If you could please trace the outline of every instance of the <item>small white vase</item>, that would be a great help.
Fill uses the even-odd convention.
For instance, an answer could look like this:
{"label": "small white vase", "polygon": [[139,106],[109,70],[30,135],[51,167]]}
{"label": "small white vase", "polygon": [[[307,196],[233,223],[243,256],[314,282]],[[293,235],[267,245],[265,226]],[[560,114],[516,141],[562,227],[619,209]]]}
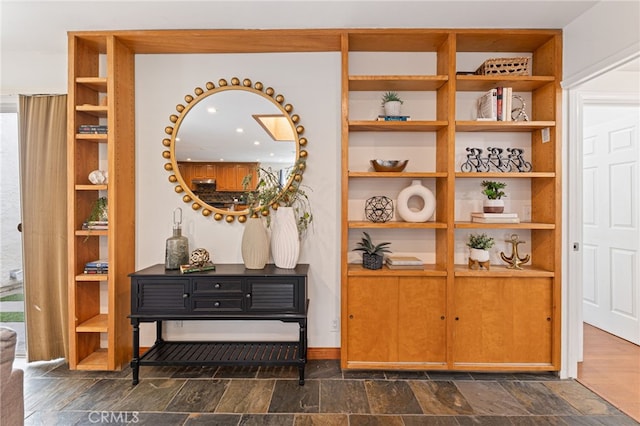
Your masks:
{"label": "small white vase", "polygon": [[274,214],[271,238],[271,250],[275,266],[284,269],[292,269],[296,267],[298,261],[300,250],[300,241],[294,211],[292,207],[279,207]]}
{"label": "small white vase", "polygon": [[242,238],[241,249],[243,261],[247,269],[263,269],[268,261],[269,257],[269,242],[266,230],[260,218],[249,218],[245,224]]}
{"label": "small white vase", "polygon": [[485,199],[483,205],[483,209],[484,213],[502,213],[504,210],[504,200],[500,199]]}
{"label": "small white vase", "polygon": [[[407,222],[427,222],[433,215],[435,210],[436,204],[435,196],[429,189],[422,185],[420,180],[413,180],[411,185],[401,190],[398,196],[396,210],[400,217]],[[422,198],[423,206],[420,210],[410,208],[409,201],[414,197]]]}
{"label": "small white vase", "polygon": [[385,115],[390,116],[399,116],[401,112],[401,102],[397,101],[389,101],[384,104]]}
{"label": "small white vase", "polygon": [[475,260],[480,262],[484,262],[489,261],[490,257],[490,254],[488,250],[472,248],[470,248],[470,259]]}

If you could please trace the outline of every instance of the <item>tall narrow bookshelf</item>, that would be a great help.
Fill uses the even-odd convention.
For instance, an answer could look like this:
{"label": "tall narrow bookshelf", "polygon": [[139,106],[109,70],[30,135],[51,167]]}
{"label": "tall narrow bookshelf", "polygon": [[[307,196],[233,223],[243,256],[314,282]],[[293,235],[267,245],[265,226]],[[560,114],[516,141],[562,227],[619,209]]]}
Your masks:
{"label": "tall narrow bookshelf", "polygon": [[[81,370],[119,370],[131,359],[132,335],[128,319],[130,295],[128,274],[134,270],[134,242],[131,236],[135,234],[134,212],[134,116],[133,53],[111,35],[80,35],[69,34],[68,141],[68,258],[69,368]],[[101,197],[106,197],[108,202],[108,229],[83,229],[83,223],[89,218],[93,205]],[[106,258],[109,262],[108,274],[90,274],[84,272],[85,263]],[[78,131],[80,125],[107,125],[107,134],[85,134]],[[94,185],[89,180],[89,174],[94,170],[108,171],[108,183]]]}
{"label": "tall narrow bookshelf", "polygon": [[[559,371],[560,365],[560,314],[561,220],[560,125],[561,31],[550,30],[415,30],[352,30],[343,35],[341,47],[342,59],[342,325],[341,366],[346,369],[525,370]],[[365,199],[382,194],[393,199],[416,178],[436,195],[435,216],[427,222],[407,223],[397,216],[385,223],[374,223],[363,217]],[[499,242],[512,233],[526,241],[531,260],[523,271],[508,269],[505,263],[493,260],[490,270],[469,270],[466,261],[468,254],[465,245],[469,233],[487,232]],[[520,195],[510,205],[524,220],[517,224],[483,224],[470,222],[470,214],[479,202],[481,180],[503,180]],[[523,148],[533,167],[531,172],[461,172],[461,164],[470,145],[509,147],[512,142]],[[477,121],[473,115],[474,101],[486,91],[497,86],[510,87],[526,101],[529,121]],[[426,263],[423,270],[364,269],[352,251],[364,231],[369,232],[375,242],[390,241],[393,252],[419,257]],[[530,75],[476,75],[471,72],[489,58],[529,56]],[[405,101],[403,108],[412,121],[376,121],[376,104],[385,91],[397,91]],[[381,173],[370,170],[369,159],[410,159],[404,172]]]}

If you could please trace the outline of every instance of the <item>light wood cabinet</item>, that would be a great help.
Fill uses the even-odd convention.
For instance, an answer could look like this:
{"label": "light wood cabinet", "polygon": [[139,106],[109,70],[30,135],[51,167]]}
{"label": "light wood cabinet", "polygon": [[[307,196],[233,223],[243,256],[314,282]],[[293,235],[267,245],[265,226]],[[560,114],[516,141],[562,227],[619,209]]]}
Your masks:
{"label": "light wood cabinet", "polygon": [[[85,370],[118,370],[131,360],[131,328],[127,321],[129,292],[128,275],[134,268],[134,242],[130,236],[135,234],[134,214],[134,128],[132,119],[134,112],[133,81],[133,54],[124,44],[112,36],[80,37],[69,34],[68,161],[68,257],[69,368]],[[85,230],[82,223],[88,219],[93,205],[99,197],[108,197],[108,230]],[[85,274],[84,267],[86,263],[99,259],[109,259],[109,269],[107,274]],[[106,169],[109,176],[108,184],[94,185],[89,182],[88,175],[92,170]],[[78,132],[79,125],[107,125],[108,134],[82,134]]]}
{"label": "light wood cabinet", "polygon": [[[459,370],[560,370],[561,175],[560,89],[562,48],[561,31],[554,30],[350,30],[343,35],[341,47],[342,59],[342,325],[341,364],[343,368],[408,369],[429,361],[421,368]],[[427,222],[407,223],[396,217],[385,223],[373,223],[364,217],[365,200],[382,194],[393,199],[416,178],[436,195],[435,216]],[[530,253],[532,259],[523,271],[512,270],[494,259],[490,270],[470,270],[467,266],[466,238],[471,232],[487,232],[499,242],[514,232],[527,241],[525,253]],[[520,213],[522,221],[517,224],[483,224],[470,222],[471,191],[480,194],[481,180],[501,180],[519,193],[510,206]],[[484,141],[508,148],[512,142],[523,148],[533,167],[531,172],[461,172],[461,164],[466,158],[465,148]],[[424,270],[407,272],[386,268],[372,272],[362,268],[351,252],[364,231],[369,232],[375,242],[390,241],[394,253],[418,256],[426,262]],[[476,121],[473,112],[476,99],[487,90],[498,86],[509,87],[526,100],[529,121]],[[529,56],[531,75],[476,75],[471,73],[487,58]],[[411,115],[411,121],[376,121],[376,105],[385,91],[398,91],[404,102],[402,114]],[[374,173],[367,162],[373,158],[410,160],[405,171],[397,173]]]}
{"label": "light wood cabinet", "polygon": [[204,179],[216,179],[216,191],[239,192],[244,192],[245,190],[242,184],[244,177],[253,172],[252,188],[257,184],[255,172],[258,163],[218,163],[182,162],[178,164],[181,175],[186,183],[190,186],[192,190],[196,188],[193,184],[193,180]]}

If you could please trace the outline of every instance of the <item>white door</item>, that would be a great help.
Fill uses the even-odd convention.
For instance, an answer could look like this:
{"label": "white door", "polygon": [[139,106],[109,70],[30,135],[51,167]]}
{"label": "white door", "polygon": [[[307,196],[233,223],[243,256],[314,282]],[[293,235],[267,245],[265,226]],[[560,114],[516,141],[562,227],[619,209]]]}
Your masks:
{"label": "white door", "polygon": [[639,210],[640,180],[638,168],[640,164],[639,133],[640,110],[639,106],[605,107],[595,105],[586,107],[583,137],[583,307],[584,321],[629,341],[640,345],[640,286],[639,282],[640,254]]}

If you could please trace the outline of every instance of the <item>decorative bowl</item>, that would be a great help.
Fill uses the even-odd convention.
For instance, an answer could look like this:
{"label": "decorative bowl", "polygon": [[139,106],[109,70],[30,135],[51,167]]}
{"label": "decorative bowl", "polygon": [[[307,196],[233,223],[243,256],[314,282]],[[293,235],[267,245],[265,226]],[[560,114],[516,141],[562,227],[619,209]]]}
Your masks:
{"label": "decorative bowl", "polygon": [[370,161],[373,167],[376,172],[400,172],[404,170],[409,160],[385,160],[375,159]]}

